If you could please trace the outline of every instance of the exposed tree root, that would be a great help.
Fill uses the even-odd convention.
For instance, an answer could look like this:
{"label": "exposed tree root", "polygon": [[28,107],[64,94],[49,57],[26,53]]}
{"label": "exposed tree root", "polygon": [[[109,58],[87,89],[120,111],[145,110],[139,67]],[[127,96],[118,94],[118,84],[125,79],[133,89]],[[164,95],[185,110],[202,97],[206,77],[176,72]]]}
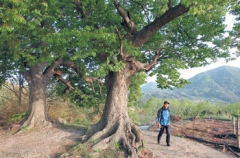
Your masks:
{"label": "exposed tree root", "polygon": [[[89,135],[85,135],[82,140],[86,143],[91,145],[92,150],[104,150],[110,148],[115,147],[115,144],[118,143],[121,150],[123,150],[126,154],[127,155],[135,158],[139,156],[137,156],[137,151],[142,148],[143,148],[143,143],[142,134],[140,130],[137,126],[130,122],[122,124],[122,122],[120,123],[116,123],[115,125],[111,126],[109,124],[104,128],[102,130],[95,133],[93,133],[97,130],[92,128],[86,133]],[[95,127],[101,128],[97,125],[93,126],[93,127],[97,128]]]}
{"label": "exposed tree root", "polygon": [[28,128],[29,129],[37,127],[51,127],[53,126],[51,122],[47,120],[37,120],[37,119],[33,117],[34,118],[27,118],[29,119],[25,121],[21,126],[20,130],[24,128]]}

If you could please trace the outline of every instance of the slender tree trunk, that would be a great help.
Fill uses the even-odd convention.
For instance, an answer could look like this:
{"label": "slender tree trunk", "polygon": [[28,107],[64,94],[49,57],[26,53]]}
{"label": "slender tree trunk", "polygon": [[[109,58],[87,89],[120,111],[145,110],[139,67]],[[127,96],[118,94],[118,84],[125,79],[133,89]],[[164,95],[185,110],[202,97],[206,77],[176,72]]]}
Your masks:
{"label": "slender tree trunk", "polygon": [[137,157],[137,153],[136,153],[138,149],[143,147],[143,142],[142,135],[140,130],[137,126],[133,124],[128,115],[127,100],[128,102],[128,89],[129,87],[131,74],[128,68],[126,68],[118,72],[110,72],[107,78],[107,89],[108,87],[106,104],[101,118],[99,122],[95,125],[90,128],[82,139],[89,143],[94,142],[92,149],[97,150],[105,149],[111,147],[114,143],[118,142],[121,148],[125,149],[125,153],[133,157]]}
{"label": "slender tree trunk", "polygon": [[26,120],[23,124],[22,127],[26,127],[26,126],[30,128],[44,126],[50,125],[50,123],[48,121],[46,109],[46,97],[47,81],[48,81],[41,72],[43,72],[42,71],[41,67],[36,65],[37,66],[32,66],[31,69],[26,77],[28,82],[29,88],[29,106],[28,115]]}
{"label": "slender tree trunk", "polygon": [[237,147],[240,148],[240,121],[238,116],[237,119]]}
{"label": "slender tree trunk", "polygon": [[24,83],[23,77],[21,73],[18,73],[19,76],[18,77],[19,90],[18,93],[18,105],[21,106],[22,104],[22,100],[23,86],[23,81]]}

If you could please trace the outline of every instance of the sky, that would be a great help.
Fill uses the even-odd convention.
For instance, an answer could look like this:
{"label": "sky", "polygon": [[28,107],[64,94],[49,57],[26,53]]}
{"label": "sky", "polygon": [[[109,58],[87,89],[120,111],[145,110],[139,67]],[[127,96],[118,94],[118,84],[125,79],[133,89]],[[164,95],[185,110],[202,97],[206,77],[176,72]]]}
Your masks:
{"label": "sky", "polygon": [[[179,71],[181,74],[181,78],[188,79],[194,76],[199,73],[207,71],[218,67],[224,66],[228,66],[239,67],[240,69],[240,57],[239,57],[235,60],[226,62],[225,59],[220,59],[215,63],[211,64],[207,66],[196,68],[187,69],[183,70],[179,70]],[[231,30],[233,26],[235,18],[234,17],[234,16],[227,14],[225,24],[227,24],[227,30]],[[152,77],[148,77],[147,80],[148,82],[155,81],[156,77],[154,76]]]}

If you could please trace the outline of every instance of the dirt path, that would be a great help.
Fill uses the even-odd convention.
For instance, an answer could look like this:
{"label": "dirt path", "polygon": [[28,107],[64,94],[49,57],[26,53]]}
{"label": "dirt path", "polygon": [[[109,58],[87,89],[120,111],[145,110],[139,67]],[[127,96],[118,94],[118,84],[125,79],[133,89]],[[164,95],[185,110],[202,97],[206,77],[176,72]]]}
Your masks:
{"label": "dirt path", "polygon": [[22,132],[14,135],[10,135],[6,133],[1,132],[0,139],[0,158],[53,158],[58,157],[60,153],[61,154],[68,150],[71,146],[72,144],[76,144],[78,141],[80,135],[82,135],[82,131],[77,129],[73,129],[69,128],[69,129],[47,128],[48,129],[34,130],[35,131]]}
{"label": "dirt path", "polygon": [[206,146],[197,142],[191,141],[191,140],[178,137],[174,136],[171,136],[171,145],[170,147],[166,146],[166,137],[164,134],[160,143],[161,144],[157,144],[157,138],[158,132],[156,131],[142,130],[146,141],[146,147],[152,151],[154,156],[154,158],[233,158],[233,156],[227,154],[216,150]]}
{"label": "dirt path", "polygon": [[[80,135],[83,133],[81,130],[70,128],[66,129],[50,128],[45,129],[24,132],[13,135],[6,133],[10,131],[0,130],[0,158],[55,158],[59,157],[59,154],[63,153],[69,149],[72,145],[78,143]],[[163,138],[160,146],[156,141],[157,132],[145,130],[142,130],[146,141],[147,148],[151,150],[154,154],[154,158],[202,158],[230,158],[231,156],[224,153],[220,152],[196,142],[191,141],[187,139],[171,136],[171,146],[167,147]]]}

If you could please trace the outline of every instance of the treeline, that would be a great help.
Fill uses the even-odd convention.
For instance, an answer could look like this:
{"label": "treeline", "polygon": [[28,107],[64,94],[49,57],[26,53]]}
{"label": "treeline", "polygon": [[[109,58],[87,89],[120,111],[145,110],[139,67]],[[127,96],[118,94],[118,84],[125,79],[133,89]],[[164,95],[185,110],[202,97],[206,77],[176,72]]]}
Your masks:
{"label": "treeline", "polygon": [[[186,100],[166,99],[170,102],[170,106],[169,106],[172,114],[178,116],[179,116],[184,119],[195,118],[204,118],[225,119],[231,119],[232,116],[236,117],[240,117],[240,102],[235,103],[231,104],[229,103],[221,104],[202,101],[195,101]],[[155,98],[151,97],[153,98],[151,98],[145,102],[141,102],[136,106],[134,110],[130,110],[130,114],[135,122],[136,123],[140,125],[147,124],[151,124],[155,123],[156,119],[156,116],[158,109],[162,107],[165,100],[165,99]]]}

